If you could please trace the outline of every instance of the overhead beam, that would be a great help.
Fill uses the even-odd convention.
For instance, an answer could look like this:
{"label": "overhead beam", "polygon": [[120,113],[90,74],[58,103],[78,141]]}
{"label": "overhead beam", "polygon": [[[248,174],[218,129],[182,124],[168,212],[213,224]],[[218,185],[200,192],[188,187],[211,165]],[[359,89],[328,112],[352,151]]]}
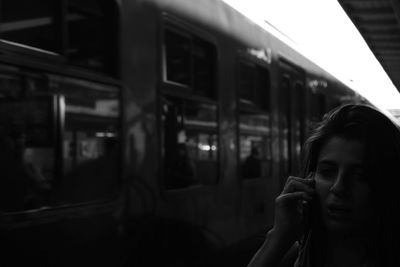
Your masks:
{"label": "overhead beam", "polygon": [[391,0],[391,5],[392,7],[397,20],[398,25],[400,28],[400,4],[398,0]]}

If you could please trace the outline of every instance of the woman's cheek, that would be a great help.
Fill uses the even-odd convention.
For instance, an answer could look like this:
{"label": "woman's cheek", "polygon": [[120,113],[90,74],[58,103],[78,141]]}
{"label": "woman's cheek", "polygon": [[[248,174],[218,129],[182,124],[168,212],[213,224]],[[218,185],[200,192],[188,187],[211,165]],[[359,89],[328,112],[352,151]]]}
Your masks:
{"label": "woman's cheek", "polygon": [[321,179],[320,177],[316,176],[315,181],[315,188],[317,197],[321,200],[325,199],[325,198],[327,195],[331,186],[331,182],[325,179]]}

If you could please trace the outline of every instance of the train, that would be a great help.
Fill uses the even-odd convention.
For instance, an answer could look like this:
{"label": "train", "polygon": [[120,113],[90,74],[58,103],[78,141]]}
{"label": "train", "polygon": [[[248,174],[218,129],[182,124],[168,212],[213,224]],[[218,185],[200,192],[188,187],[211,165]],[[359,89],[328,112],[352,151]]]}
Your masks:
{"label": "train", "polygon": [[326,111],[344,103],[363,103],[367,100],[295,49],[281,37],[258,25],[224,2],[217,0],[75,0],[19,1],[1,0],[0,31],[0,237],[3,267],[36,264],[43,266],[189,266],[213,266],[224,264],[229,258],[233,266],[240,244],[257,244],[273,223],[274,201],[289,175],[301,175],[301,145]]}

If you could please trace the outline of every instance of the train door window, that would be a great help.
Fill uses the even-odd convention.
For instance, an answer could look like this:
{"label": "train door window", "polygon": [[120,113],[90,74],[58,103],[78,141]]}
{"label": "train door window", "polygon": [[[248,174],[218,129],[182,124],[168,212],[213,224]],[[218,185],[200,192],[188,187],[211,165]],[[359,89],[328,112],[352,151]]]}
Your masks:
{"label": "train door window", "polygon": [[164,81],[181,87],[185,92],[189,92],[201,96],[212,98],[216,97],[215,89],[216,75],[216,48],[212,43],[196,36],[192,34],[180,32],[167,28],[164,33]]}
{"label": "train door window", "polygon": [[182,188],[198,184],[216,184],[218,175],[218,145],[217,122],[217,108],[215,104],[204,103],[197,101],[165,96],[163,99],[162,111],[163,133],[163,151],[164,173],[165,184],[168,189]]}
{"label": "train door window", "polygon": [[240,60],[239,65],[238,96],[239,94],[239,145],[240,175],[243,179],[252,178],[265,177],[271,175],[271,139],[269,109],[269,92],[270,88],[269,73],[267,68],[249,61]]}
{"label": "train door window", "polygon": [[57,34],[55,14],[56,6],[56,1],[50,0],[35,1],[25,0],[1,0],[1,38],[9,42],[17,43],[44,50],[56,52],[59,48],[57,44]]}

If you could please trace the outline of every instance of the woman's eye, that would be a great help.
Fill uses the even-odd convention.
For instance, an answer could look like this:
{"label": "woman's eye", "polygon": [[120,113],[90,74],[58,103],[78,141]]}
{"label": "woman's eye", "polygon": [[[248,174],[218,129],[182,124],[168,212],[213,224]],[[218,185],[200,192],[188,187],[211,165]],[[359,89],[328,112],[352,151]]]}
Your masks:
{"label": "woman's eye", "polygon": [[319,168],[318,170],[317,168],[317,173],[322,176],[328,178],[334,175],[336,171],[334,168]]}

